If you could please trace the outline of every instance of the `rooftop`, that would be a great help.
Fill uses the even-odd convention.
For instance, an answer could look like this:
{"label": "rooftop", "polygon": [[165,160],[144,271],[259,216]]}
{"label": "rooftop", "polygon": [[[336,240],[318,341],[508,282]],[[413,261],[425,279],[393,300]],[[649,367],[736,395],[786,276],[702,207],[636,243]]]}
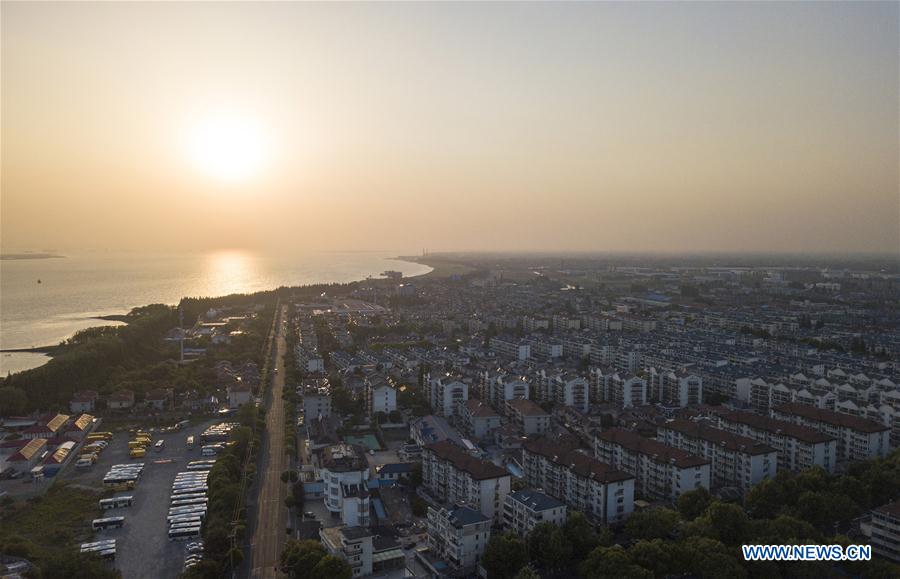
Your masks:
{"label": "rooftop", "polygon": [[671,462],[680,468],[688,468],[710,464],[709,460],[696,456],[679,449],[671,447],[658,441],[645,438],[633,431],[617,428],[610,428],[600,433],[597,437],[601,440],[617,444],[633,452],[639,453],[649,457],[656,461],[664,461]]}
{"label": "rooftop", "polygon": [[425,446],[425,450],[432,452],[440,459],[452,463],[455,468],[468,473],[476,480],[483,480],[510,476],[506,470],[490,462],[479,459],[469,454],[460,447],[448,441],[442,441]]}
{"label": "rooftop", "polygon": [[810,420],[814,420],[841,427],[848,428],[862,432],[872,433],[889,431],[890,427],[862,418],[835,412],[797,403],[788,403],[775,408],[774,412],[799,416]]}

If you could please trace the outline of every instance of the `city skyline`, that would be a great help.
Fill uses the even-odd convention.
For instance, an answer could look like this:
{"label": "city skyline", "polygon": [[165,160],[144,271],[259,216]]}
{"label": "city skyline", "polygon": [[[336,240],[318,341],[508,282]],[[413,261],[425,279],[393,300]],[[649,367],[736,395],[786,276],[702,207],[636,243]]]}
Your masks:
{"label": "city skyline", "polygon": [[900,37],[896,2],[857,3],[411,4],[84,4],[4,3],[2,7],[2,244],[4,253],[45,248],[147,251],[198,250],[238,247],[257,251],[428,248],[434,251],[896,253],[900,242]]}

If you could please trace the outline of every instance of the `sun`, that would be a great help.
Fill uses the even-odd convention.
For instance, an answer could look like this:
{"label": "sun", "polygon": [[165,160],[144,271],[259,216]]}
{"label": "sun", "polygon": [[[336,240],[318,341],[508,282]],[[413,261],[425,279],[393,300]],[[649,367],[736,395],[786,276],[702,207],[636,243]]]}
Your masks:
{"label": "sun", "polygon": [[189,134],[188,153],[193,163],[204,173],[210,177],[226,182],[237,182],[244,181],[258,174],[263,166],[266,157],[264,143],[260,127],[251,121],[234,117],[218,117],[208,119],[196,125]]}

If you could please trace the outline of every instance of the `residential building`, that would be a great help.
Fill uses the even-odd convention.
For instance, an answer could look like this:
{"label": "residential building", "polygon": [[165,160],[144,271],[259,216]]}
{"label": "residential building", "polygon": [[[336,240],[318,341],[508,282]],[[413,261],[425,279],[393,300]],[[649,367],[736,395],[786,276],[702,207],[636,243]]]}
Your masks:
{"label": "residential building", "polygon": [[788,403],[772,409],[772,417],[810,428],[837,439],[837,460],[858,461],[885,457],[891,451],[890,438],[891,427],[865,419],[797,403]]}
{"label": "residential building", "polygon": [[778,420],[748,412],[716,410],[715,414],[720,428],[739,435],[744,436],[773,447],[777,451],[778,468],[795,472],[819,466],[829,472],[834,472],[837,464],[837,437],[827,435],[812,429],[789,422]]}
{"label": "residential building", "polygon": [[643,438],[636,432],[619,428],[610,428],[599,433],[595,438],[595,456],[601,461],[636,476],[636,487],[644,498],[674,501],[683,493],[700,487],[711,488],[711,468],[710,461],[654,440]]}
{"label": "residential building", "polygon": [[460,407],[468,398],[468,384],[457,378],[449,376],[440,376],[433,378],[426,374],[426,397],[429,401],[433,412],[438,415],[449,418],[457,415]]}
{"label": "residential building", "polygon": [[874,554],[881,556],[896,562],[900,563],[900,502],[895,502],[877,507],[871,511],[871,536],[868,541],[872,547]]}
{"label": "residential building", "polygon": [[327,379],[313,379],[311,380],[305,380],[297,390],[302,397],[304,417],[307,421],[319,418],[326,418],[331,416],[332,412],[332,398],[330,385]]}
{"label": "residential building", "polygon": [[82,390],[84,391],[75,392],[69,403],[69,411],[75,414],[82,413],[89,413],[94,411],[96,402],[99,396],[97,392],[92,390]]}
{"label": "residential building", "polygon": [[513,491],[507,497],[504,505],[503,522],[504,527],[511,530],[521,537],[525,537],[536,525],[543,523],[550,523],[560,527],[567,521],[567,508],[564,503],[544,493],[532,490]]}
{"label": "residential building", "polygon": [[340,526],[319,529],[319,538],[330,555],[343,559],[350,565],[353,578],[366,577],[372,575],[385,575],[395,570],[404,569],[406,562],[406,558],[401,547],[392,538],[379,536],[368,529],[360,526]]}
{"label": "residential building", "polygon": [[[364,526],[369,525],[368,494],[361,491],[369,477],[368,462],[362,447],[346,444],[336,444],[321,449],[319,461],[318,478],[323,481],[325,488],[324,502],[326,509],[360,525]],[[345,511],[344,504],[346,499],[350,504]]]}
{"label": "residential building", "polygon": [[396,390],[390,382],[383,376],[379,374],[373,374],[366,377],[365,382],[366,409],[370,417],[380,413],[387,415],[397,409],[397,405]]}
{"label": "residential building", "polygon": [[460,407],[460,420],[463,430],[467,436],[476,440],[481,440],[487,437],[492,431],[500,426],[500,417],[492,407],[480,400],[474,399],[469,399]]}
{"label": "residential building", "polygon": [[510,416],[521,432],[527,436],[532,435],[540,435],[549,432],[551,424],[551,415],[540,406],[528,399],[513,399],[506,402],[507,410],[507,415]]}
{"label": "residential building", "polygon": [[490,538],[492,519],[478,511],[467,506],[456,505],[450,508],[428,508],[427,517],[428,544],[434,555],[450,564],[454,568],[469,568],[478,564]]}
{"label": "residential building", "polygon": [[135,399],[134,392],[130,390],[119,390],[109,395],[107,399],[107,408],[111,410],[125,410],[132,407]]}
{"label": "residential building", "polygon": [[571,437],[551,438],[543,437],[525,442],[523,446],[523,464],[528,485],[564,502],[573,510],[580,511],[598,523],[607,524],[622,522],[634,509],[635,476],[616,469],[579,450],[577,440]]}
{"label": "residential building", "polygon": [[422,477],[424,486],[433,497],[446,504],[466,504],[479,511],[486,516],[499,522],[505,497],[509,493],[511,478],[506,470],[490,462],[474,457],[462,448],[448,441],[428,445],[424,448]]}
{"label": "residential building", "polygon": [[252,401],[252,390],[250,386],[240,381],[236,381],[229,384],[226,389],[229,406],[229,408],[237,408]]}
{"label": "residential building", "polygon": [[490,349],[498,354],[498,355],[518,361],[527,361],[531,356],[531,348],[530,344],[513,337],[500,336],[496,336],[490,339]]}
{"label": "residential building", "polygon": [[666,422],[658,427],[657,440],[710,461],[714,486],[738,486],[744,493],[763,480],[774,478],[778,462],[777,451],[772,447],[748,438],[698,422],[680,419]]}

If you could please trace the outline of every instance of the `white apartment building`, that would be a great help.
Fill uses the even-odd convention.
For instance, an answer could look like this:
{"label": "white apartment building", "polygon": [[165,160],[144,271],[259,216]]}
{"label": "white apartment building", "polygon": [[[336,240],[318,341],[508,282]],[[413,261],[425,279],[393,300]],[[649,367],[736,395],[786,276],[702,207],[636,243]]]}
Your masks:
{"label": "white apartment building", "polygon": [[659,426],[657,430],[657,440],[695,455],[709,460],[711,464],[713,484],[719,486],[736,486],[747,492],[753,486],[766,479],[775,478],[778,461],[777,453],[775,449],[763,443],[700,423],[681,419],[676,419]]}
{"label": "white apartment building", "polygon": [[428,545],[435,555],[455,568],[464,568],[473,567],[479,563],[487,543],[490,539],[492,519],[467,506],[457,505],[451,508],[428,508],[427,521]]}
{"label": "white apartment building", "polygon": [[544,493],[529,490],[511,492],[507,497],[504,505],[503,520],[503,526],[514,532],[520,537],[524,537],[537,525],[543,523],[549,523],[559,526],[564,525],[567,519],[567,508],[564,503]]}
{"label": "white apartment building", "polygon": [[885,457],[891,451],[890,436],[891,427],[865,419],[796,403],[788,403],[772,409],[772,418],[783,420],[811,428],[829,436],[837,438],[837,460],[858,461]]}
{"label": "white apartment building", "polygon": [[691,405],[703,404],[703,381],[701,377],[695,374],[687,372],[670,372],[663,372],[659,377],[658,401],[667,405],[674,405],[682,408]]}
{"label": "white apartment building", "polygon": [[549,432],[551,424],[551,415],[538,405],[530,400],[524,399],[514,399],[506,402],[507,410],[507,414],[513,421],[522,433],[527,436],[534,435],[540,435]]}
{"label": "white apartment building", "polygon": [[301,386],[297,388],[297,392],[302,396],[303,402],[304,418],[308,421],[318,418],[326,418],[330,416],[332,411],[332,404],[330,386],[327,379],[319,379],[315,380],[306,380]]}
{"label": "white apartment building", "polygon": [[389,382],[385,377],[379,374],[374,374],[366,377],[364,384],[366,399],[366,406],[369,418],[380,412],[387,414],[397,409],[396,389]]}
{"label": "white apartment building", "polygon": [[491,351],[495,352],[499,355],[519,361],[527,361],[531,356],[531,347],[527,342],[521,341],[518,338],[504,337],[497,336],[490,339],[490,347]]}
{"label": "white apartment building", "polygon": [[472,456],[460,447],[449,441],[443,441],[425,446],[423,453],[423,464],[422,475],[423,485],[433,497],[446,504],[465,504],[477,510],[486,516],[499,522],[505,497],[510,492],[511,475],[504,469],[492,463]]}
{"label": "white apartment building", "polygon": [[718,426],[724,430],[747,437],[770,446],[776,450],[778,459],[778,468],[795,472],[814,467],[820,467],[829,472],[834,472],[837,464],[837,439],[812,429],[789,422],[774,419],[749,412],[727,411],[715,411],[718,422]]}
{"label": "white apartment building", "polygon": [[[364,489],[369,476],[368,462],[362,447],[346,444],[339,444],[323,448],[319,457],[318,478],[324,482],[324,504],[330,512],[350,517],[350,520],[364,526],[369,524],[369,514],[367,506],[363,515],[360,502],[364,501],[368,505],[368,494],[359,492]],[[345,498],[350,499],[351,504],[345,514],[344,505]],[[361,518],[354,518],[354,512]]]}
{"label": "white apartment building", "polygon": [[476,440],[481,440],[487,437],[494,429],[499,428],[501,422],[500,417],[494,409],[480,400],[474,399],[468,399],[460,408],[459,418],[463,429],[467,436]]}
{"label": "white apartment building", "polygon": [[595,456],[601,461],[636,476],[636,487],[645,498],[675,501],[682,493],[702,487],[711,488],[711,465],[709,460],[666,445],[657,441],[643,438],[636,432],[619,428],[612,428],[603,431],[595,439]]}
{"label": "white apartment building", "polygon": [[320,528],[319,535],[322,543],[330,555],[344,559],[350,566],[352,570],[352,577],[356,578],[374,575],[380,576],[405,567],[406,557],[401,547],[391,538],[375,535],[367,529],[359,526],[339,526],[335,527]]}
{"label": "white apartment building", "polygon": [[553,360],[563,357],[563,344],[559,341],[549,339],[542,337],[532,337],[527,340],[527,344],[530,345],[530,353],[532,357],[548,360]]}
{"label": "white apartment building", "polygon": [[871,532],[870,543],[875,554],[900,563],[900,501],[888,504],[872,509]]}
{"label": "white apartment building", "polygon": [[523,446],[523,464],[528,485],[566,503],[571,509],[583,512],[586,516],[601,524],[610,524],[623,521],[634,509],[635,477],[629,473],[618,470],[578,450],[577,440],[567,437],[552,439],[544,437],[528,441]]}
{"label": "white apartment building", "polygon": [[557,373],[541,370],[535,373],[535,390],[533,398],[541,402],[552,402],[556,404],[574,407],[584,413],[588,412],[590,399],[590,385],[587,379],[572,373]]}
{"label": "white apartment building", "polygon": [[447,418],[456,416],[460,407],[468,398],[469,385],[458,378],[447,376],[440,376],[432,378],[428,374],[425,381],[426,396],[434,413]]}
{"label": "white apartment building", "polygon": [[528,399],[530,395],[530,383],[524,376],[510,376],[504,373],[492,374],[488,372],[483,372],[480,376],[480,390],[482,398],[487,401],[500,411],[503,411],[506,401],[517,398],[521,398]]}

